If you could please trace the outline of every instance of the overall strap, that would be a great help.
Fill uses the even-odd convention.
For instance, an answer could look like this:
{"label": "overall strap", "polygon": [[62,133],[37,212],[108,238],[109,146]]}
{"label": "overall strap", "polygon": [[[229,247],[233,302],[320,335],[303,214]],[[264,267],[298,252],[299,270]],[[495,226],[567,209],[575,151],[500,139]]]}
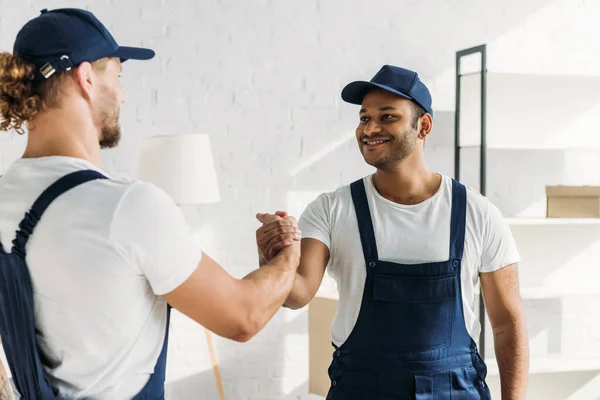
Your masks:
{"label": "overall strap", "polygon": [[350,185],[352,197],[356,213],[359,230],[364,256],[366,261],[374,260],[378,260],[378,255],[373,225],[367,198],[363,178],[354,182]]}
{"label": "overall strap", "polygon": [[165,400],[165,391],[166,371],[169,335],[170,320],[171,314],[171,306],[167,303],[167,309],[166,330],[162,348],[154,368],[154,372],[150,377],[146,384],[138,394],[131,399],[133,400]]}
{"label": "overall strap", "polygon": [[79,185],[92,180],[99,179],[106,179],[106,177],[97,171],[89,170],[80,170],[63,176],[45,190],[37,199],[34,203],[29,212],[26,213],[24,218],[19,225],[19,229],[13,242],[13,252],[23,257],[25,256],[25,250],[27,242],[30,236],[43,214],[51,203],[58,197],[69,190]]}
{"label": "overall strap", "polygon": [[25,258],[25,246],[29,237],[45,210],[59,195],[76,186],[93,179],[105,178],[101,173],[86,170],[69,174],[59,180],[42,193],[19,226],[17,237],[13,242],[13,253],[0,255],[0,330],[4,348],[15,385],[23,399],[56,400],[57,390],[51,386],[43,365],[36,338],[34,298],[32,284]]}
{"label": "overall strap", "polygon": [[452,182],[452,203],[451,220],[450,243],[450,259],[460,261],[463,255],[465,234],[467,199],[466,187],[460,183],[453,179]]}

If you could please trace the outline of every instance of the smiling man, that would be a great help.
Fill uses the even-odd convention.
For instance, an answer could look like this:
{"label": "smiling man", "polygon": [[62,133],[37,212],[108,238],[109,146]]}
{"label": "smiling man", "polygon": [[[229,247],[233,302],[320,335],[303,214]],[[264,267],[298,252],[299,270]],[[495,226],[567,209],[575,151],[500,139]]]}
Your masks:
{"label": "smiling man", "polygon": [[[503,400],[526,399],[528,348],[525,322],[520,299],[517,268],[519,254],[508,226],[498,209],[484,197],[449,177],[430,170],[426,165],[423,145],[433,126],[432,100],[429,91],[414,71],[386,65],[371,80],[349,83],[341,93],[346,102],[361,106],[356,136],[360,150],[366,162],[377,169],[374,174],[320,196],[307,207],[299,222],[302,233],[301,259],[293,288],[284,306],[295,309],[305,306],[315,296],[327,267],[339,287],[339,305],[331,331],[335,351],[329,371],[331,386],[327,399],[490,399],[490,392],[485,382],[487,370],[476,345],[481,328],[476,312],[476,285],[480,281],[488,314],[493,328],[496,354],[499,366]],[[274,222],[265,224],[257,231],[257,241],[264,261],[268,261],[283,240],[289,240],[294,232],[284,233]]]}

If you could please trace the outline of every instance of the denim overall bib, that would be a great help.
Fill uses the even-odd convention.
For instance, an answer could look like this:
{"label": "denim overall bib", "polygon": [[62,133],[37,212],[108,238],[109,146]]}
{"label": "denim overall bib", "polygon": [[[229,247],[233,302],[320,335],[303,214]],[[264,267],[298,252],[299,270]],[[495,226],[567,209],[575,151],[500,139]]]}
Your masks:
{"label": "denim overall bib", "polygon": [[[34,317],[34,305],[32,284],[26,262],[26,245],[30,236],[46,209],[57,197],[76,186],[95,179],[107,179],[102,174],[91,170],[82,170],[64,176],[47,188],[35,202],[20,224],[10,253],[6,253],[0,243],[0,335],[15,386],[22,398],[28,400],[54,400],[58,398],[57,390],[51,386],[47,378],[36,342],[36,331]],[[152,375],[143,389],[133,398],[137,400],[164,400],[164,388],[170,307],[167,305],[167,327],[163,347]]]}
{"label": "denim overall bib", "polygon": [[364,184],[362,179],[351,184],[351,192],[356,213],[367,272],[361,307],[357,321],[347,340],[335,351],[328,371],[331,384],[326,400],[478,400],[491,398],[485,379],[487,368],[466,328],[464,320],[461,287],[461,263],[464,245],[466,212],[466,187],[452,180],[452,206],[450,226],[450,258],[446,261],[407,265],[379,260],[371,216]]}

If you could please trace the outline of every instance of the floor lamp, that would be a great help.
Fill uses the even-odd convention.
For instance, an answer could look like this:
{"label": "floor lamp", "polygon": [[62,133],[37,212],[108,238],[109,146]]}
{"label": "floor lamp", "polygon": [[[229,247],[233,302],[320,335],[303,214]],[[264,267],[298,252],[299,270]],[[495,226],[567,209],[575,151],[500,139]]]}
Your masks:
{"label": "floor lamp", "polygon": [[[220,200],[219,191],[210,143],[209,135],[203,134],[184,134],[180,135],[163,135],[144,138],[138,179],[152,183],[166,191],[178,205],[192,205],[214,203]],[[221,400],[225,400],[223,386],[211,332],[205,328],[205,333],[218,392]]]}

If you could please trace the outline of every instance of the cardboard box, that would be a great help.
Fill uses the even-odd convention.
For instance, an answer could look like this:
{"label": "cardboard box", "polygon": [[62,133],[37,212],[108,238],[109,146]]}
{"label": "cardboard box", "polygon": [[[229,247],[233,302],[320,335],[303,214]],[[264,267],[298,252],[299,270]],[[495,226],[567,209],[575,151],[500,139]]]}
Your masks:
{"label": "cardboard box", "polygon": [[315,297],[309,304],[308,316],[309,338],[309,393],[319,395],[325,397],[330,387],[330,380],[328,374],[328,369],[331,363],[333,354],[335,350],[332,344],[331,333],[331,326],[337,309],[338,299],[323,297]]}
{"label": "cardboard box", "polygon": [[561,185],[557,186],[546,186],[547,204],[547,218],[600,218],[600,186],[570,186]]}

